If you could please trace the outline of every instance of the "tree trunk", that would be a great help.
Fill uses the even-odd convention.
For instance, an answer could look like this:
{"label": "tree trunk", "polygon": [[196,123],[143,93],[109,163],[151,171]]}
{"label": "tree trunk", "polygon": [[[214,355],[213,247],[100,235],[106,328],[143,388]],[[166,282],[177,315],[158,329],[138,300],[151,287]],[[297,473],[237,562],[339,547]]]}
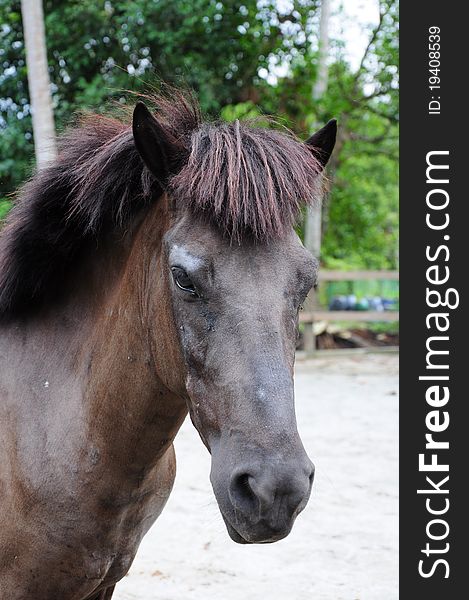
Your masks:
{"label": "tree trunk", "polygon": [[[324,95],[327,90],[328,80],[328,65],[327,61],[329,49],[329,25],[331,10],[330,0],[322,0],[321,7],[320,25],[319,48],[317,71],[316,79],[313,86],[312,95],[313,102],[319,100]],[[305,245],[315,257],[320,258],[321,246],[321,225],[322,221],[321,212],[321,204],[308,207],[305,228]]]}
{"label": "tree trunk", "polygon": [[28,83],[32,116],[36,163],[38,169],[42,168],[56,156],[55,132],[49,79],[42,0],[22,0],[21,5],[27,64]]}
{"label": "tree trunk", "polygon": [[331,11],[331,5],[330,0],[322,0],[321,7],[319,45],[319,51],[317,75],[313,88],[313,100],[317,100],[323,97],[323,96],[327,90],[328,80],[328,64],[327,62],[329,50],[329,26]]}
{"label": "tree trunk", "polygon": [[[328,65],[327,61],[329,50],[329,25],[331,10],[330,0],[322,0],[321,7],[320,26],[319,47],[317,71],[317,75],[312,90],[312,97],[313,103],[323,97],[327,90],[328,80]],[[305,231],[305,246],[316,258],[320,259],[321,251],[322,223],[322,207],[320,203],[308,207],[306,216]],[[304,331],[304,349],[307,354],[312,354],[316,348],[316,341],[313,327],[313,324],[306,324]],[[313,291],[309,294],[304,306],[308,310],[313,310],[315,307],[316,299]]]}

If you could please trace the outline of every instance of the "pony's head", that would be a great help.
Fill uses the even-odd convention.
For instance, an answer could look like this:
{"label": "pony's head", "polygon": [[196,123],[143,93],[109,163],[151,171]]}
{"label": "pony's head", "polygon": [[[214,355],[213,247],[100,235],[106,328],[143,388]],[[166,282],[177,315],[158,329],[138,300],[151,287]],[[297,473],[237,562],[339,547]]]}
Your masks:
{"label": "pony's head", "polygon": [[[317,261],[304,249],[293,227],[302,207],[319,199],[321,173],[334,147],[337,124],[333,120],[304,143],[288,133],[239,123],[202,123],[196,103],[180,94],[168,99],[157,98],[159,109],[154,117],[141,102],[135,108],[132,127],[108,117],[91,116],[63,137],[58,159],[24,186],[0,236],[0,321],[35,311],[42,305],[50,310],[76,288],[65,283],[76,277],[76,265],[83,260],[98,260],[98,250],[106,246],[114,257],[117,243],[129,239],[135,260],[126,267],[139,269],[127,291],[138,311],[144,306],[145,343],[151,343],[156,372],[168,389],[186,400],[192,420],[212,456],[211,481],[230,535],[237,542],[271,542],[286,536],[309,498],[314,468],[306,454],[297,431],[294,408],[293,369],[299,308],[317,277]],[[105,269],[110,268],[103,260],[94,277]],[[96,240],[112,233],[106,244]]]}
{"label": "pony's head", "polygon": [[302,245],[293,227],[302,205],[318,200],[320,175],[334,147],[337,124],[333,120],[304,143],[287,133],[240,124],[204,124],[191,106],[166,111],[173,119],[155,117],[139,102],[133,115],[133,137],[141,158],[167,196],[172,215],[163,239],[154,299],[172,313],[165,316],[175,324],[170,333],[154,341],[162,361],[171,344],[178,345],[182,372],[177,374],[193,422],[212,457],[211,482],[230,536],[239,543],[272,542],[285,537],[309,498],[314,470],[300,439],[295,419],[293,373],[299,309],[317,278],[317,262]]}

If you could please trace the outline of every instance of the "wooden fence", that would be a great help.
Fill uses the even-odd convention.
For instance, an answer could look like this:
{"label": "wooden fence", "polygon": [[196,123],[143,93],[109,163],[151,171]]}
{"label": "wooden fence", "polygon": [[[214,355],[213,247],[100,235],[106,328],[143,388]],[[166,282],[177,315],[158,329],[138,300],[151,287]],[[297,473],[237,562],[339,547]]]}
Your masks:
{"label": "wooden fence", "polygon": [[[382,321],[391,322],[399,320],[399,311],[336,311],[324,310],[318,303],[317,293],[311,292],[305,303],[305,310],[300,313],[300,322],[305,324],[304,335],[304,349],[306,353],[310,354],[314,352],[316,348],[316,343],[313,325],[314,322],[325,321],[329,322],[338,321],[352,321],[363,322]],[[395,281],[399,280],[399,271],[348,271],[320,270],[319,275],[319,285],[324,282],[339,281],[368,281],[372,280],[381,281],[391,280]]]}

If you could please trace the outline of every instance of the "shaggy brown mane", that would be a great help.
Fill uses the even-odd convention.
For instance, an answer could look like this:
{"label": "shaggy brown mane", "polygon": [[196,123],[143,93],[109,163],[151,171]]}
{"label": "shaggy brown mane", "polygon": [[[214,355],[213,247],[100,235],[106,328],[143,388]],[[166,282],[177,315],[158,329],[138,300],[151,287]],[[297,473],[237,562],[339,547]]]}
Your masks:
{"label": "shaggy brown mane", "polygon": [[[0,234],[0,315],[6,315],[54,293],[77,254],[89,242],[109,230],[124,227],[139,212],[160,196],[163,190],[144,165],[135,147],[130,125],[116,118],[88,115],[80,120],[78,126],[64,134],[60,140],[58,157],[52,165],[37,174],[23,186]],[[191,96],[176,92],[168,96],[147,97],[156,107],[155,116],[163,126],[187,151],[186,158],[168,182],[168,188],[178,209],[189,209],[197,216],[210,220],[225,234],[240,244],[246,235],[263,242],[281,235],[294,224],[302,205],[317,198],[317,175],[321,169],[318,161],[309,148],[289,133],[254,126],[247,123],[203,123],[197,103]]]}
{"label": "shaggy brown mane", "polygon": [[203,124],[192,136],[192,145],[188,162],[170,182],[174,197],[183,205],[189,207],[195,214],[204,215],[213,222],[228,236],[239,242],[248,234],[261,242],[283,234],[295,224],[302,206],[317,199],[319,165],[310,148],[293,137],[291,133],[262,128],[255,128],[252,123],[237,121],[233,123]]}

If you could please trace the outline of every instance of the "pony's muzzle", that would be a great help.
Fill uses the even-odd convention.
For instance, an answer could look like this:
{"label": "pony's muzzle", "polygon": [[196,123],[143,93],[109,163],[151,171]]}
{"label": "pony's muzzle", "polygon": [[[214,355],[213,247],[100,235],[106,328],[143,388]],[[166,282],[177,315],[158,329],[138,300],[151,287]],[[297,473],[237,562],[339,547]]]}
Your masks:
{"label": "pony's muzzle", "polygon": [[283,538],[290,532],[296,517],[306,505],[310,495],[314,474],[314,464],[306,457],[298,461],[272,465],[265,463],[236,468],[231,476],[228,495],[233,509],[235,523],[230,524],[244,540],[237,539],[228,526],[228,531],[233,539],[238,542],[242,541],[250,543],[264,543],[273,542]]}

